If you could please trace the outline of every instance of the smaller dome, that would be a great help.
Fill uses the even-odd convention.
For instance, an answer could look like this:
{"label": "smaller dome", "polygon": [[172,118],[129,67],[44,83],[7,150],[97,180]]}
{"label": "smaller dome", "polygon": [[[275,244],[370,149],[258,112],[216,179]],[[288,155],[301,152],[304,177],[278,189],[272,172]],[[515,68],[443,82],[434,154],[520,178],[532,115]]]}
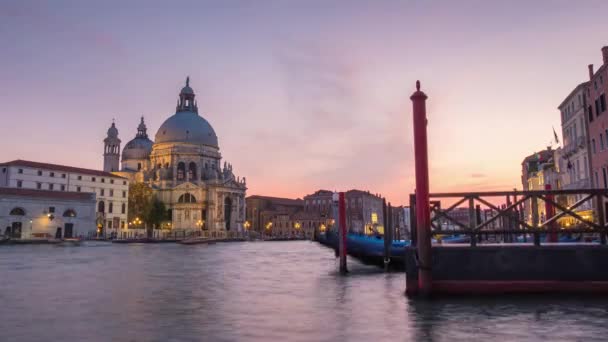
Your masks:
{"label": "smaller dome", "polygon": [[139,159],[146,159],[149,157],[152,150],[153,143],[150,139],[141,137],[136,137],[127,143],[123,149],[122,156],[122,160]]}
{"label": "smaller dome", "polygon": [[110,128],[109,128],[107,132],[107,136],[110,138],[117,138],[118,136],[118,131],[116,127],[114,122],[112,122],[112,124]]}

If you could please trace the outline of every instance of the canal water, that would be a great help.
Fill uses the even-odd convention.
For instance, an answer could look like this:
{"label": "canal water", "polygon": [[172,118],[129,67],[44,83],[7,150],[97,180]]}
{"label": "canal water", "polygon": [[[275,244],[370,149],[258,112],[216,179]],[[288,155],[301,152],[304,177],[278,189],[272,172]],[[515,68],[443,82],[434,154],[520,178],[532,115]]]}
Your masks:
{"label": "canal water", "polygon": [[497,299],[443,299],[431,301],[409,300],[403,295],[405,282],[403,273],[386,274],[375,268],[362,265],[350,260],[351,273],[346,277],[339,277],[333,252],[312,242],[251,242],[188,246],[172,244],[142,245],[106,245],[94,247],[0,246],[0,341],[489,341],[604,341],[608,339],[608,299],[589,297],[512,297]]}

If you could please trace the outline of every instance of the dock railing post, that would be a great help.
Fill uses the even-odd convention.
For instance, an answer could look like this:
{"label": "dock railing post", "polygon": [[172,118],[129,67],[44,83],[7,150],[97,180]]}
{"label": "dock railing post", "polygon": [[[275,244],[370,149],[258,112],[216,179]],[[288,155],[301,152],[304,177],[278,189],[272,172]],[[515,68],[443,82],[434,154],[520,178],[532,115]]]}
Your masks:
{"label": "dock railing post", "polygon": [[606,245],[606,240],[605,222],[604,201],[604,197],[602,194],[598,194],[596,198],[597,205],[596,209],[598,220],[598,224],[601,228],[600,233],[600,244],[605,245]]}
{"label": "dock railing post", "polygon": [[[554,215],[554,209],[553,205],[550,201],[554,200],[554,196],[546,193],[545,208],[545,216],[546,220],[551,219]],[[555,224],[553,222],[546,226],[547,232],[547,242],[555,243],[558,242],[558,237]],[[545,184],[545,190],[549,191],[552,189],[550,184]]]}
{"label": "dock railing post", "polygon": [[471,247],[475,247],[477,244],[477,235],[475,231],[476,225],[477,227],[476,218],[476,214],[475,209],[474,198],[470,196],[469,201],[469,221],[470,241]]}
{"label": "dock railing post", "polygon": [[419,276],[418,280],[420,292],[423,296],[430,296],[432,289],[432,274],[431,270],[432,262],[430,214],[429,189],[428,150],[427,132],[426,101],[427,97],[425,93],[420,90],[420,82],[417,80],[416,85],[417,90],[410,98],[413,103],[413,119],[415,162],[416,192],[417,247]]}
{"label": "dock railing post", "polygon": [[534,245],[536,246],[540,246],[540,238],[538,230],[539,224],[538,202],[538,200],[537,196],[532,196],[530,200],[531,200],[532,227],[534,228],[533,235],[534,239]]}

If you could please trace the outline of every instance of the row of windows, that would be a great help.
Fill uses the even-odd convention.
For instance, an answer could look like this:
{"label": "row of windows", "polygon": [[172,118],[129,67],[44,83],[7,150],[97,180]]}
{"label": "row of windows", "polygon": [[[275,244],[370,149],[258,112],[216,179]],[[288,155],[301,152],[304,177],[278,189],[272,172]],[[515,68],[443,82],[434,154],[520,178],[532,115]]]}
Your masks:
{"label": "row of windows", "polygon": [[[10,211],[9,215],[20,216],[25,216],[26,214],[26,210],[20,207],[15,207]],[[68,209],[63,212],[63,217],[76,217],[77,215],[75,210],[71,209]],[[55,207],[49,207],[49,213],[54,213],[55,211]]]}
{"label": "row of windows", "polygon": [[[66,191],[66,186],[63,184],[58,184],[48,183],[48,184],[45,190],[51,190],[51,191],[55,190]],[[36,185],[36,189],[41,190],[43,190],[43,183],[37,181]],[[17,185],[18,189],[23,187],[23,181],[21,180],[17,180]],[[113,197],[114,195],[114,190],[110,188],[109,193],[109,197]],[[100,189],[100,196],[105,196],[105,189]],[[122,197],[125,198],[127,197],[127,193],[126,191],[122,191]],[[76,192],[81,192],[81,188],[82,187],[78,186],[76,188]]]}
{"label": "row of windows", "polygon": [[[114,197],[114,191],[113,189],[109,189],[109,197]],[[105,196],[105,189],[100,189],[100,196]],[[127,196],[127,192],[123,190],[122,193],[122,198],[126,198]],[[79,186],[78,188],[80,188]],[[80,191],[79,189],[78,191]]]}
{"label": "row of windows", "polygon": [[[608,129],[605,130],[605,135],[602,133],[600,133],[599,138],[599,151],[603,151],[604,149],[608,149]],[[597,153],[596,141],[594,137],[591,141],[592,149],[593,154]]]}
{"label": "row of windows", "polygon": [[[66,191],[66,189],[65,185],[61,184],[60,186],[59,184],[57,188],[56,189],[55,184],[49,183],[47,189],[50,190],[55,190]],[[18,188],[22,188],[23,186],[23,181],[21,180],[17,180],[17,186]],[[38,182],[36,185],[36,189],[41,190],[43,189],[43,187],[42,183]]]}
{"label": "row of windows", "polygon": [[[108,219],[106,228],[111,229],[115,229],[119,227],[112,227],[114,226],[112,220],[109,220]],[[125,221],[120,221],[120,228],[123,229],[125,228]]]}
{"label": "row of windows", "polygon": [[[608,176],[607,171],[605,167],[602,168],[603,187],[608,189]],[[594,174],[595,182],[595,186],[596,188],[600,188],[600,185],[598,171],[595,171]]]}
{"label": "row of windows", "polygon": [[[43,171],[41,170],[37,170],[37,175],[39,176],[43,176]],[[50,171],[52,172],[49,172],[49,177],[55,177],[55,172]],[[18,169],[18,174],[23,174],[24,170],[22,168]],[[77,179],[79,180],[83,180],[83,176],[78,174]],[[97,181],[96,177],[91,177],[90,181],[95,182]],[[101,183],[105,183],[106,178],[102,178],[100,179]],[[61,177],[62,178],[66,178],[66,174],[62,172]],[[110,184],[114,184],[114,179],[110,179]],[[127,181],[123,181],[123,185],[127,185]],[[4,167],[3,172],[7,171]]]}
{"label": "row of windows", "polygon": [[[605,94],[601,94],[594,102],[595,106],[595,117],[597,117],[605,111],[606,111],[607,107],[606,103]],[[588,113],[589,121],[592,122],[594,118],[594,107],[590,104],[588,107]]]}
{"label": "row of windows", "polygon": [[[100,201],[98,204],[98,206],[97,211],[101,213],[105,213],[105,203],[104,201]],[[108,213],[113,213],[114,211],[114,206],[113,202],[109,202],[108,207]],[[126,203],[122,203],[121,206],[121,214],[125,214],[126,212]]]}

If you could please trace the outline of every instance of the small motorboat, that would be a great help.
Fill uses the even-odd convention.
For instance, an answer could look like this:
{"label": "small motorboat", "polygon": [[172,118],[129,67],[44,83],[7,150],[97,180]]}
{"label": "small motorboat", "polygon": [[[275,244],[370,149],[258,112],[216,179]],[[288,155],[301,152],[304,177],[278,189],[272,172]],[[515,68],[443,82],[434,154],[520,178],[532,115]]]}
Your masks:
{"label": "small motorboat", "polygon": [[57,242],[56,246],[65,247],[81,246],[82,242],[80,239],[76,238],[64,238],[66,239],[62,239],[58,244]]}
{"label": "small motorboat", "polygon": [[215,242],[215,240],[213,239],[202,237],[196,237],[192,238],[187,238],[180,241],[178,242],[181,244],[187,245],[202,244],[210,244]]}

